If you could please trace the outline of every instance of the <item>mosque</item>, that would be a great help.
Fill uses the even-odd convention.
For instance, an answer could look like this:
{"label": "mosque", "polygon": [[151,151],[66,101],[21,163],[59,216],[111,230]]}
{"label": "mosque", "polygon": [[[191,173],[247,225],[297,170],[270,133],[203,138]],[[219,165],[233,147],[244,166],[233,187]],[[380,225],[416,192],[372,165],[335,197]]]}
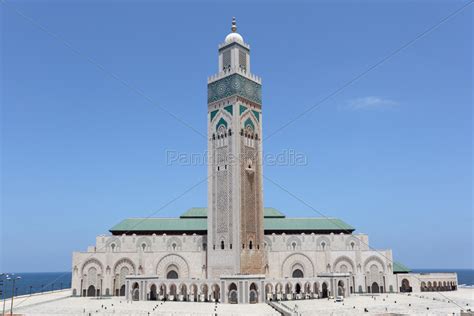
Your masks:
{"label": "mosque", "polygon": [[208,78],[208,208],[190,208],[178,218],[127,218],[110,229],[110,235],[101,235],[96,238],[96,244],[83,252],[74,252],[72,263],[72,290],[74,296],[125,296],[127,300],[156,300],[201,301],[228,303],[254,303],[272,300],[290,300],[323,298],[366,293],[412,292],[429,291],[448,291],[457,289],[457,275],[453,273],[417,274],[393,260],[391,249],[376,250],[370,247],[367,235],[354,233],[355,228],[338,218],[290,218],[277,209],[264,207],[262,184],[262,80],[251,72],[250,47],[238,32],[234,18],[230,32],[218,47],[218,73]]}

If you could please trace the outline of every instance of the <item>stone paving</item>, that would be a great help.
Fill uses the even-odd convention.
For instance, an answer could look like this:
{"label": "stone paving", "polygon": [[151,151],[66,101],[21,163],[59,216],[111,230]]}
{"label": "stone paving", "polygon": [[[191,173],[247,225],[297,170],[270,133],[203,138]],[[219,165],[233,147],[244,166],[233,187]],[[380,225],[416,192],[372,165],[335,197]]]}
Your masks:
{"label": "stone paving", "polygon": [[[77,297],[70,297],[71,291],[60,291],[53,293],[21,297],[15,297],[14,313],[30,316],[61,315],[99,316],[114,315],[160,316],[195,315],[199,316],[210,315],[257,315],[268,316],[279,315],[273,308],[266,304],[224,304],[179,302],[140,301],[128,302],[122,297],[99,298]],[[437,293],[436,292],[408,294],[353,295],[340,302],[324,299],[289,301],[280,302],[292,310],[296,310],[300,316],[320,315],[381,315],[390,313],[408,315],[460,315],[461,306],[465,310],[474,309],[474,288],[462,288],[457,291]],[[9,303],[8,299],[6,303],[9,308]]]}
{"label": "stone paving", "polygon": [[14,312],[29,316],[62,315],[100,316],[113,315],[129,316],[134,315],[140,316],[157,315],[164,316],[187,315],[220,315],[250,315],[277,316],[280,314],[266,304],[225,304],[205,303],[183,302],[138,301],[131,301],[127,302],[124,298],[118,297],[103,298],[75,297],[67,297],[47,302],[43,304],[38,304],[38,300],[34,301],[27,300],[21,305],[21,299],[15,299],[20,305],[15,304]]}
{"label": "stone paving", "polygon": [[400,294],[360,295],[353,295],[342,302],[336,302],[332,300],[323,299],[319,300],[293,301],[281,302],[292,310],[296,309],[301,316],[320,315],[376,315],[391,314],[414,315],[460,315],[461,307],[463,307],[465,311],[469,309],[474,310],[474,289],[459,289],[458,291],[437,293],[433,292],[428,293]]}

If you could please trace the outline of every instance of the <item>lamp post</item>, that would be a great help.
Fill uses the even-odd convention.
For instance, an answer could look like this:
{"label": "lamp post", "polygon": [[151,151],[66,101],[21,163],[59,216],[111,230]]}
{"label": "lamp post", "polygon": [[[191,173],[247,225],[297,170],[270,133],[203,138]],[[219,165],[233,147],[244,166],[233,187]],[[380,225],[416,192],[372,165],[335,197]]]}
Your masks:
{"label": "lamp post", "polygon": [[5,313],[5,298],[6,300],[5,294],[5,290],[6,284],[4,282],[3,277],[5,277],[5,281],[8,277],[8,274],[1,273],[0,275],[0,279],[2,287],[3,303],[3,310],[2,315],[6,314]]}
{"label": "lamp post", "polygon": [[15,286],[15,282],[16,280],[20,280],[21,278],[20,276],[14,277],[14,275],[10,276],[12,277],[7,278],[7,280],[12,280],[12,293],[11,302],[10,315],[13,315],[13,304],[14,298],[15,292],[14,294]]}

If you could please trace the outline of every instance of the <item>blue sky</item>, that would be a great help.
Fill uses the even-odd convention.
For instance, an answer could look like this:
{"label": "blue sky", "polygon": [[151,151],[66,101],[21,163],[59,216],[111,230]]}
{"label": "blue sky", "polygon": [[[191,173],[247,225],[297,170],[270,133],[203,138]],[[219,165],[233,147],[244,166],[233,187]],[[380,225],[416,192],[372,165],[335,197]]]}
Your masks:
{"label": "blue sky", "polygon": [[265,165],[264,175],[305,201],[309,207],[266,180],[264,184],[265,205],[275,207],[291,216],[317,216],[312,207],[328,216],[341,218],[369,236],[371,245],[379,249],[393,248],[394,258],[413,268],[473,268],[472,152],[472,5],[283,129],[281,127],[386,56],[464,5],[465,1],[411,2],[302,2],[157,3],[147,2],[39,2],[11,1],[2,6],[2,79],[2,190],[1,271],[64,271],[70,269],[72,251],[83,250],[125,217],[145,217],[158,210],[156,216],[177,216],[189,207],[207,205],[207,185],[202,183],[169,205],[163,206],[206,177],[206,165],[167,164],[165,152],[204,153],[207,140],[166,112],[172,113],[201,133],[206,133],[206,78],[217,71],[217,47],[229,31],[231,18],[236,15],[239,31],[251,46],[252,72],[263,78],[263,108],[264,136],[276,133],[264,141],[264,153],[274,155],[292,150],[306,157],[306,165]]}

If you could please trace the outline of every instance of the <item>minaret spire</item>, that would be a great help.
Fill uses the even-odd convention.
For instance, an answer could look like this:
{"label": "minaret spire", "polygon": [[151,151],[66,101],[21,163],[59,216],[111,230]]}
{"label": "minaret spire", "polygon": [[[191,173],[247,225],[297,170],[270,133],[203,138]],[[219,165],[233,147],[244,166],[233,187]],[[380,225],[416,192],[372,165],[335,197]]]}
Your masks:
{"label": "minaret spire", "polygon": [[232,19],[232,24],[231,31],[235,33],[237,30],[236,19],[234,16]]}

